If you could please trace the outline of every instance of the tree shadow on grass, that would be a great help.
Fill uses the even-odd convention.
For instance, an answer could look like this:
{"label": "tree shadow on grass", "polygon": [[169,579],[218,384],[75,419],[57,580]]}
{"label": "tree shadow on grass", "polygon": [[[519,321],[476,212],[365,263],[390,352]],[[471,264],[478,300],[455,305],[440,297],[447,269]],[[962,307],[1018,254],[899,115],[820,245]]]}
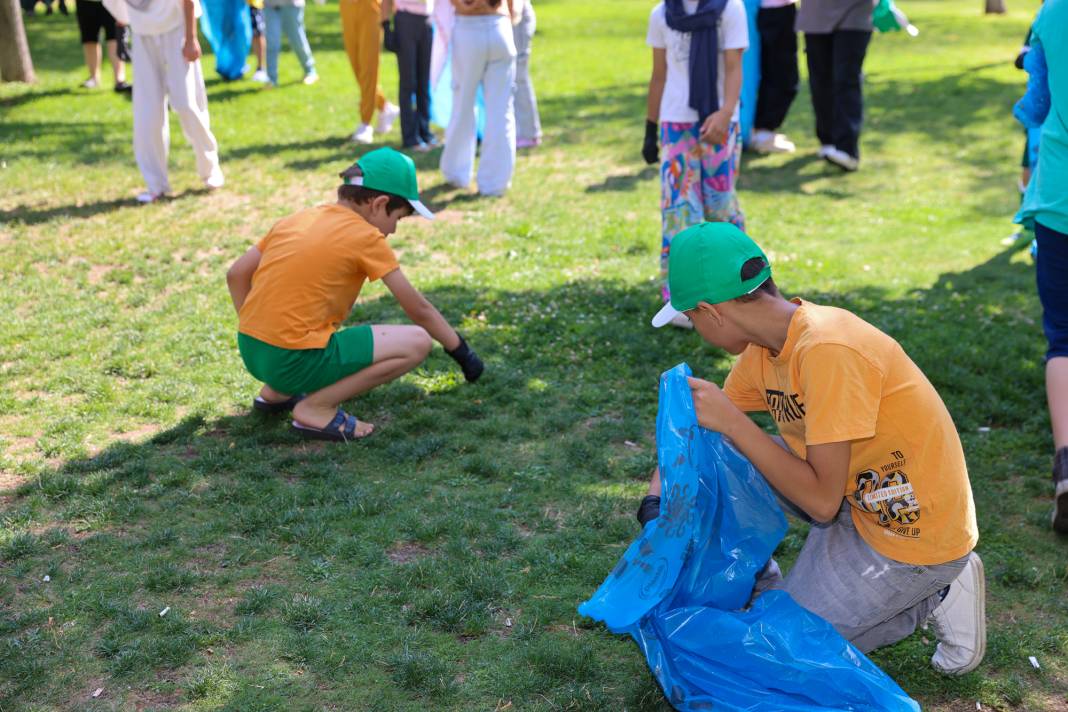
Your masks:
{"label": "tree shadow on grass", "polygon": [[[285,419],[241,414],[208,419],[194,415],[140,443],[114,443],[92,457],[69,460],[0,499],[0,518],[17,524],[31,514],[56,526],[83,525],[91,536],[57,552],[28,531],[0,547],[0,562],[18,585],[59,558],[83,573],[76,585],[108,587],[107,580],[137,580],[141,570],[126,570],[129,553],[171,538],[161,551],[185,567],[193,560],[236,581],[253,576],[266,556],[280,557],[285,569],[308,567],[311,560],[382,560],[382,547],[399,538],[420,536],[443,551],[461,539],[465,550],[505,551],[492,559],[500,577],[511,576],[539,546],[551,541],[555,561],[575,557],[572,568],[554,568],[553,585],[568,591],[592,591],[610,569],[614,552],[634,534],[628,496],[616,493],[602,504],[597,491],[645,477],[653,461],[650,449],[634,455],[625,443],[651,442],[659,372],[685,359],[700,375],[721,380],[729,362],[690,332],[651,329],[647,321],[660,302],[655,288],[609,280],[583,280],[537,291],[448,286],[428,290],[427,297],[447,315],[468,314],[467,338],[487,361],[487,373],[477,385],[462,384],[451,361],[437,351],[413,378],[374,390],[348,407],[381,427],[371,439],[354,445],[305,445],[287,430]],[[1049,426],[1040,407],[1043,347],[1030,266],[1008,249],[979,266],[942,276],[932,287],[892,299],[878,285],[809,296],[814,302],[850,308],[900,341],[946,399],[968,451],[992,592],[1008,586],[1001,571],[1044,550],[1052,536],[1031,514],[1048,506],[1048,491],[1037,498],[1011,486],[1019,460],[1044,459]],[[880,661],[911,690],[939,699],[978,699],[984,676],[997,675],[1010,651],[992,652],[990,666],[951,681],[911,661],[923,645],[912,639],[881,654]],[[35,598],[9,587],[3,635],[17,637],[53,613]],[[538,625],[569,624],[576,599],[541,604],[520,588],[509,603],[521,608],[552,605]],[[531,522],[548,508],[563,513],[565,539],[552,528],[516,538],[509,522]],[[388,297],[359,305],[361,322],[403,322],[402,310]],[[407,585],[376,604],[378,613],[404,627],[401,603],[419,592]],[[45,678],[13,678],[0,664],[0,681],[12,685],[16,700],[30,700]],[[127,613],[120,602],[109,608],[63,610],[106,626]],[[224,630],[187,647],[177,664],[203,658]],[[1052,578],[1019,596],[1064,594],[1064,580]],[[992,635],[1016,641],[1017,631],[992,616]],[[207,594],[213,579],[204,577],[192,590]],[[587,512],[607,507],[598,526]],[[324,600],[350,593],[321,588]],[[105,646],[92,655],[104,656],[118,655]],[[994,429],[990,435],[976,435],[978,425]],[[330,629],[320,633],[341,644]],[[328,674],[309,662],[312,674]]]}
{"label": "tree shadow on grass", "polygon": [[[150,208],[139,203],[134,196],[86,203],[77,203],[69,205],[37,208],[33,206],[22,206],[9,210],[0,210],[0,223],[32,225],[49,222],[56,219],[86,218],[123,208],[140,207],[146,210]],[[196,188],[162,198],[156,202],[167,203],[204,195],[212,191],[207,188]]]}

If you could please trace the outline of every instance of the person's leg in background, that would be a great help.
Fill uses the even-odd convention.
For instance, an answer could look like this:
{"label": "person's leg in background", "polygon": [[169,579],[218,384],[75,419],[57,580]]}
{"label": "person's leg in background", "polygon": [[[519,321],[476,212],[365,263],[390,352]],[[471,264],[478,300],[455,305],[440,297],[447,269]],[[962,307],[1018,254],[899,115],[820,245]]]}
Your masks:
{"label": "person's leg in background", "polygon": [[472,18],[459,17],[453,31],[452,50],[452,77],[453,103],[443,151],[441,155],[440,166],[444,179],[455,187],[466,188],[470,183],[473,172],[476,147],[476,96],[487,61],[486,43],[482,30]]}
{"label": "person's leg in background", "polygon": [[834,97],[832,142],[837,149],[856,159],[860,157],[859,140],[863,118],[862,68],[872,33],[868,31],[839,30],[832,33],[833,91]]}
{"label": "person's leg in background", "polygon": [[514,28],[514,37],[516,49],[516,78],[515,107],[518,148],[530,148],[539,145],[541,141],[541,127],[535,92],[529,74],[529,66],[532,49],[532,42],[536,27],[536,18],[532,4],[528,0],[525,4],[521,20]]}
{"label": "person's leg in background", "polygon": [[180,27],[160,36],[164,49],[167,53],[166,81],[170,107],[178,116],[184,133],[194,153],[198,174],[207,188],[215,189],[224,185],[224,179],[219,163],[218,144],[210,129],[206,90],[200,61],[187,62],[182,55],[184,40],[184,28]]}
{"label": "person's leg in background", "polygon": [[266,5],[263,10],[266,27],[266,60],[268,81],[267,86],[277,86],[279,78],[278,67],[282,36],[282,25],[281,8],[273,5]]}
{"label": "person's leg in background", "polygon": [[[666,303],[670,298],[667,276],[671,241],[673,237],[686,228],[703,222],[704,208],[701,187],[701,150],[699,136],[699,126],[695,123],[671,122],[661,122],[660,130],[661,158],[661,194],[662,236],[660,260],[661,284],[661,296]],[[692,322],[684,315],[678,315],[671,321],[672,325],[683,328],[692,328]]]}
{"label": "person's leg in background", "polygon": [[315,61],[310,46],[308,42],[304,25],[304,6],[285,5],[280,8],[281,12],[282,25],[291,46],[296,54],[304,72],[303,84],[312,84],[319,80],[315,68]]}
{"label": "person's leg in background", "polygon": [[431,104],[430,91],[430,77],[433,37],[433,27],[429,17],[423,18],[416,47],[415,60],[415,103],[418,133],[420,141],[429,149],[438,144],[438,138],[431,132],[430,125]]}
{"label": "person's leg in background", "polygon": [[266,26],[263,9],[249,4],[250,19],[252,30],[252,50],[257,62],[256,69],[252,77],[253,81],[264,83],[270,81],[265,69],[266,49]]}
{"label": "person's leg in background", "polygon": [[83,0],[76,4],[76,16],[79,28],[85,62],[88,72],[88,77],[81,87],[91,89],[99,86],[99,69],[101,61],[101,49],[99,43],[99,33],[102,28],[95,10],[102,9],[102,3],[89,0]]}
{"label": "person's leg in background", "polygon": [[427,17],[399,10],[394,17],[394,23],[397,47],[397,58],[399,79],[398,84],[398,102],[400,110],[402,145],[408,148],[415,148],[422,144],[416,111],[413,100],[418,84],[417,69],[416,65],[419,43],[423,29],[427,23]]}
{"label": "person's leg in background", "polygon": [[1055,452],[1053,474],[1055,490],[1055,505],[1052,521],[1053,528],[1059,533],[1068,534],[1068,236],[1036,222],[1035,230],[1038,247],[1036,259],[1036,280],[1043,311],[1043,327],[1048,343],[1046,370],[1046,388]]}
{"label": "person's leg in background", "polygon": [[701,179],[700,186],[704,220],[708,222],[731,222],[744,232],[745,226],[744,215],[740,207],[736,190],[738,174],[741,161],[741,136],[740,125],[735,122],[730,125],[727,141],[721,145],[712,145],[700,141],[699,146],[701,157]]}
{"label": "person's leg in background", "polygon": [[120,93],[130,91],[132,87],[125,80],[125,63],[120,59],[118,51],[119,29],[114,19],[101,2],[99,10],[101,14],[100,19],[105,37],[105,43],[108,57],[112,70],[115,91]]}
{"label": "person's leg in background", "polygon": [[477,174],[478,192],[483,195],[500,196],[510,187],[515,165],[516,151],[516,125],[514,105],[514,94],[516,63],[516,55],[511,22],[506,18],[495,18],[496,22],[488,35],[489,44],[487,60],[482,80],[483,94],[486,112],[486,122]]}
{"label": "person's leg in background", "polygon": [[759,153],[794,152],[795,146],[785,136],[778,132],[798,91],[799,77],[797,54],[797,34],[794,29],[796,17],[796,3],[781,7],[761,8],[756,18],[761,40],[761,72],[753,134],[749,144]]}
{"label": "person's leg in background", "polygon": [[382,114],[391,108],[399,113],[387,100],[378,85],[379,56],[382,39],[380,0],[338,0],[342,25],[344,46],[355,78],[360,90],[360,103],[359,110],[361,123],[351,137],[353,141],[361,143],[373,143],[375,130],[370,123],[376,109]]}
{"label": "person's leg in background", "polygon": [[170,192],[167,170],[167,161],[169,146],[169,121],[167,109],[166,78],[165,72],[166,64],[161,48],[161,36],[136,34],[133,38],[132,54],[133,62],[137,67],[137,91],[133,93],[133,147],[136,160],[146,184],[146,191],[137,197],[140,202],[149,203]]}
{"label": "person's leg in background", "polygon": [[819,155],[825,158],[826,151],[834,147],[833,120],[834,114],[832,34],[805,33],[806,60],[809,73],[809,85],[815,119],[815,127],[817,138],[821,146]]}

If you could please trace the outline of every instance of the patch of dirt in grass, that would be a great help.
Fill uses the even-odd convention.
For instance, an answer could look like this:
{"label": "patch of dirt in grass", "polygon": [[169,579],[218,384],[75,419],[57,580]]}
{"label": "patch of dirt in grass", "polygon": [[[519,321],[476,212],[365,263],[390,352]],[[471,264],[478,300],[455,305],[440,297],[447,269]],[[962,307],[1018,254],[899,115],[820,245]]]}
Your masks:
{"label": "patch of dirt in grass", "polygon": [[108,272],[112,270],[114,265],[95,265],[91,266],[86,277],[90,285],[97,285],[102,281]]}
{"label": "patch of dirt in grass", "polygon": [[180,691],[163,692],[150,690],[131,690],[128,694],[123,709],[139,712],[147,710],[172,709],[178,707],[182,702],[182,696]]}
{"label": "patch of dirt in grass", "polygon": [[398,541],[386,551],[387,556],[392,563],[399,564],[407,563],[417,558],[420,558],[429,554],[430,550],[426,547],[418,543]]}
{"label": "patch of dirt in grass", "polygon": [[156,424],[146,424],[129,431],[115,434],[113,439],[131,443],[143,440],[157,433],[162,429],[160,425]]}

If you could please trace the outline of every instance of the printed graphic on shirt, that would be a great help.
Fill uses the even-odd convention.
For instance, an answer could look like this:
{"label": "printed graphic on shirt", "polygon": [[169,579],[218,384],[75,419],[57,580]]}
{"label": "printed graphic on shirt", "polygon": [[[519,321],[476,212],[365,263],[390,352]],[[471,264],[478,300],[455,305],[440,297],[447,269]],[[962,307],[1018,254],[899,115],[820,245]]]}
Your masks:
{"label": "printed graphic on shirt", "polygon": [[904,470],[906,459],[901,450],[890,453],[894,461],[880,467],[881,473],[869,468],[855,475],[856,486],[852,496],[852,504],[863,511],[878,515],[877,522],[892,534],[909,538],[918,538],[922,529],[917,525],[920,518],[920,508],[915,496],[913,486]]}
{"label": "printed graphic on shirt", "polygon": [[782,391],[770,389],[766,389],[766,400],[769,411],[777,423],[787,423],[802,419],[805,414],[805,408],[798,394],[787,394]]}

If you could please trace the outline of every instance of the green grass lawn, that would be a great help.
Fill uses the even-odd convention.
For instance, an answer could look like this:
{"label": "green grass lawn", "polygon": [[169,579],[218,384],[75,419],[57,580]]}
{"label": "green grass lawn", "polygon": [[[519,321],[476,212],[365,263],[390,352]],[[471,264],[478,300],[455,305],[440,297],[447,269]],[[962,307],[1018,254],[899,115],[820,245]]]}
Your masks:
{"label": "green grass lawn", "polygon": [[[26,24],[41,81],[0,90],[0,710],[663,710],[666,706],[635,645],[578,616],[574,608],[594,590],[638,531],[632,515],[655,457],[654,426],[658,374],[685,359],[699,375],[722,379],[731,361],[689,333],[651,330],[647,322],[658,305],[658,180],[639,158],[650,57],[643,38],[651,0],[541,0],[533,66],[546,132],[545,146],[520,158],[512,192],[502,200],[483,199],[441,186],[436,154],[417,159],[438,222],[406,221],[393,241],[409,274],[488,362],[482,382],[469,386],[439,348],[417,372],[348,405],[380,429],[370,441],[347,447],[298,443],[284,421],[248,413],[257,386],[241,366],[223,271],[280,216],[331,197],[336,173],[359,154],[345,139],[358,122],[356,89],[342,48],[336,4],[308,6],[309,34],[323,81],[304,88],[294,55],[283,53],[281,89],[209,80],[210,111],[228,182],[217,194],[200,191],[189,150],[172,120],[172,200],[142,208],[132,201],[142,184],[132,157],[130,102],[105,90],[86,92],[74,18],[36,16]],[[1009,113],[1026,80],[1011,64],[1038,2],[1010,2],[1010,15],[983,17],[979,0],[914,0],[903,7],[923,34],[875,37],[868,59],[862,171],[846,176],[817,160],[807,89],[798,97],[786,128],[800,147],[794,156],[746,159],[740,192],[750,232],[770,251],[783,290],[854,310],[901,341],[938,388],[956,421],[968,456],[988,577],[989,650],[983,666],[960,679],[941,677],[927,663],[935,642],[920,633],[872,657],[928,710],[1068,709],[1068,557],[1048,526],[1051,441],[1043,387],[1040,311],[1027,252],[1000,244],[1011,228],[1022,135]],[[401,311],[377,283],[366,290],[351,321],[401,321]],[[778,552],[788,562],[798,551],[805,532],[796,522]],[[396,65],[386,55],[382,85],[396,96]]]}

